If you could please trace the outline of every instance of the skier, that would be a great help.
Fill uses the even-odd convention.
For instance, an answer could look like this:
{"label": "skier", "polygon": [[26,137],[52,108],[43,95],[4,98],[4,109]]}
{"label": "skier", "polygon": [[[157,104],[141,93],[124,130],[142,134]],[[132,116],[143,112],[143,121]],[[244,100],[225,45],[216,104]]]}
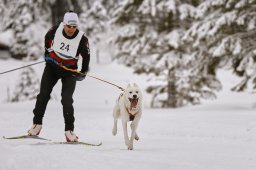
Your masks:
{"label": "skier", "polygon": [[[76,85],[76,81],[81,81],[85,78],[89,68],[90,56],[89,43],[87,37],[83,34],[85,33],[77,29],[79,22],[78,15],[72,11],[68,11],[64,16],[63,22],[58,25],[53,27],[49,30],[45,36],[45,56],[46,66],[45,66],[41,81],[40,92],[37,97],[37,100],[33,111],[34,115],[33,122],[33,126],[28,131],[28,135],[39,135],[42,128],[43,117],[53,88],[56,84],[59,79],[61,79],[62,85],[62,89],[61,94],[62,98],[61,102],[63,106],[63,113],[65,124],[65,134],[67,142],[78,142],[78,138],[74,131],[74,123],[75,119],[74,115],[73,100],[72,96],[74,92]],[[77,66],[79,55],[83,56],[82,57],[82,66],[80,72],[83,74],[76,74],[68,70],[69,69],[75,70],[79,67]]]}

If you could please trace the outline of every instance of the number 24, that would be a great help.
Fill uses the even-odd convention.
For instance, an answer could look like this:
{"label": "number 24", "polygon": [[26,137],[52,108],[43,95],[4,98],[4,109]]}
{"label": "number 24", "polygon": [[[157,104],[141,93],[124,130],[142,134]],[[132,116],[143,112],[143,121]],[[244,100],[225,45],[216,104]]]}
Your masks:
{"label": "number 24", "polygon": [[62,42],[61,45],[60,49],[62,50],[66,50],[69,51],[69,43],[68,45],[64,45],[66,44]]}

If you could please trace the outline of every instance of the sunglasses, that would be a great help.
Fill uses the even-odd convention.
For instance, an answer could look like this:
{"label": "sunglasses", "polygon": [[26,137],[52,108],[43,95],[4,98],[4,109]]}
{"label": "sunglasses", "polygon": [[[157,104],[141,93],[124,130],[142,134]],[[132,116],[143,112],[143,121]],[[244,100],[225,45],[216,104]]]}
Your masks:
{"label": "sunglasses", "polygon": [[69,28],[77,28],[77,26],[73,25],[74,26],[69,25],[65,25]]}

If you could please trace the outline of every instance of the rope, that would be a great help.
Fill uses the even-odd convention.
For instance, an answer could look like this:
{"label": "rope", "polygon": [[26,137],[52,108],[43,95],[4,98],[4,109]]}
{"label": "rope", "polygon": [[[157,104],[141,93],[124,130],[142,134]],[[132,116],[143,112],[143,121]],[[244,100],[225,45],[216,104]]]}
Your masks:
{"label": "rope", "polygon": [[[59,63],[58,66],[59,66],[64,69],[68,71],[76,73],[82,75],[90,77],[106,83],[107,83],[116,87],[123,91],[124,91],[124,88],[121,87],[111,82],[105,80],[101,78],[98,78],[98,77],[87,74],[82,73],[74,69],[67,68],[67,67]],[[40,61],[38,62],[24,66],[13,69],[6,71],[0,73],[0,75],[8,73],[14,71],[28,67],[42,63],[46,62],[44,61]]]}
{"label": "rope", "polygon": [[125,89],[115,84],[110,82],[97,77],[96,77],[88,74],[86,75],[90,77],[104,82],[114,86],[118,88],[122,91],[126,90]]}
{"label": "rope", "polygon": [[67,68],[66,66],[59,64],[60,67],[68,71],[69,71],[80,74],[80,75],[84,75],[98,80],[109,84],[114,86],[118,88],[123,91],[124,91],[124,87],[123,89],[122,87],[115,84],[111,82],[105,80],[101,78],[98,78],[98,77],[87,74],[82,73],[74,69]]}
{"label": "rope", "polygon": [[16,68],[11,70],[5,71],[0,73],[0,75],[8,73],[14,71],[28,67],[38,64],[45,62],[46,61],[42,61],[38,62],[24,66]]}

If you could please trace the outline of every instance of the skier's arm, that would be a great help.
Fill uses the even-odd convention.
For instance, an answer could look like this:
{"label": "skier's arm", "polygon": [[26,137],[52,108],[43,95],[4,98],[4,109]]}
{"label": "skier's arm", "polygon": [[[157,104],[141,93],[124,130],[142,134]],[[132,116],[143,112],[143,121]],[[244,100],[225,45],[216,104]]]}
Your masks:
{"label": "skier's arm", "polygon": [[59,26],[54,26],[46,33],[45,38],[45,53],[48,54],[49,52],[50,47],[51,49],[52,42],[54,38],[56,31],[58,27]]}
{"label": "skier's arm", "polygon": [[84,73],[88,72],[89,68],[90,56],[90,52],[88,39],[84,36],[83,36],[80,42],[79,46],[80,54],[82,57],[82,63],[81,72]]}

